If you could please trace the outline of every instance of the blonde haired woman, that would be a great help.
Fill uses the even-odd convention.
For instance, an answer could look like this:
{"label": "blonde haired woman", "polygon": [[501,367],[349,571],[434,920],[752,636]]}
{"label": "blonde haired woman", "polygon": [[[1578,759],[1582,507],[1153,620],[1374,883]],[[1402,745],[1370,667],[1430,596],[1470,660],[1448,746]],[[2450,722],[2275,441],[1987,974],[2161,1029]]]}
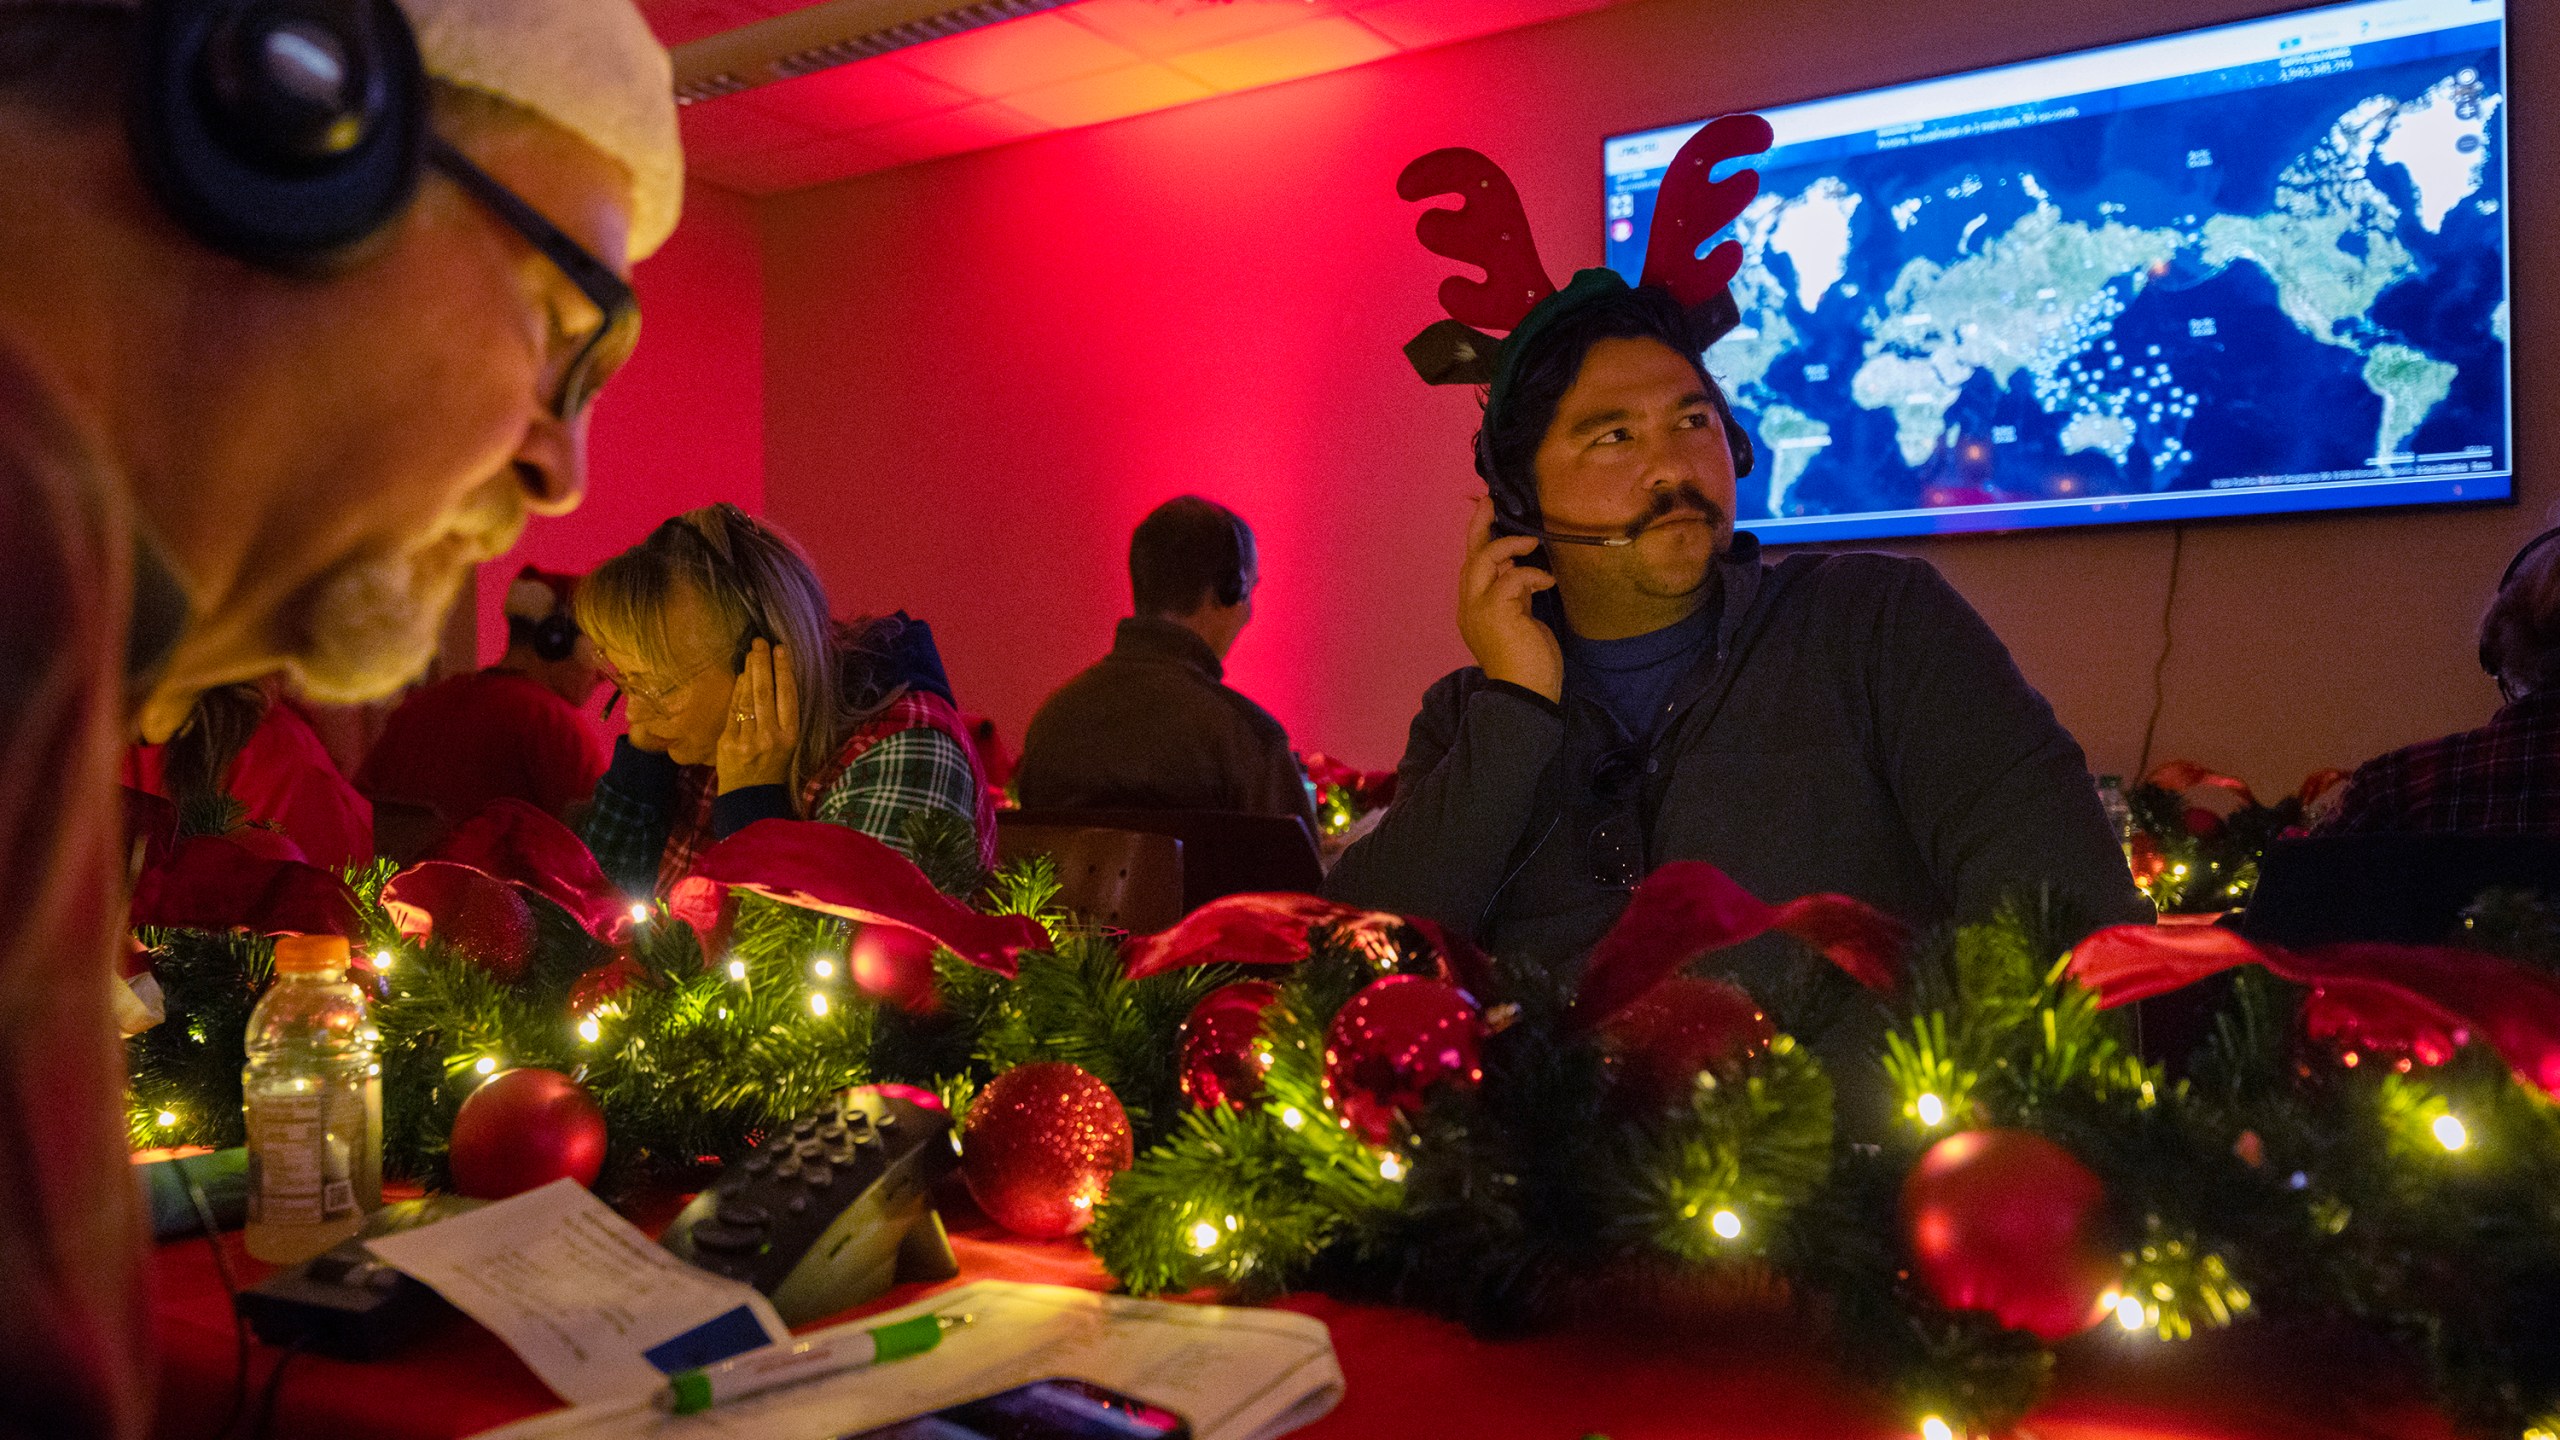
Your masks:
{"label": "blonde haired woman", "polygon": [[844,626],[832,620],[823,588],[802,553],[779,532],[723,502],[668,520],[639,545],[600,565],[576,594],[576,618],[609,665],[630,719],[582,829],[606,873],[633,893],[663,891],[690,871],[697,852],[761,818],[811,819],[847,825],[911,855],[909,819],[920,811],[943,811],[974,828],[981,866],[994,864],[994,812],[927,626],[901,614]]}

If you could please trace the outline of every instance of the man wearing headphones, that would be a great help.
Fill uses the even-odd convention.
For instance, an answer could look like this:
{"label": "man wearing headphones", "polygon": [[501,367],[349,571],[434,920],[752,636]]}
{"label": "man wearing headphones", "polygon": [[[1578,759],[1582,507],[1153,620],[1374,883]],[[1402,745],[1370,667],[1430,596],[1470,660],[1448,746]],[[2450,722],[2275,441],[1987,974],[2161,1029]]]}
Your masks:
{"label": "man wearing headphones", "polygon": [[2454,834],[2560,838],[2560,527],[2529,540],[2510,561],[2481,624],[2477,649],[2479,665],[2496,683],[2503,705],[2481,728],[2411,745],[2364,763],[2342,787],[2336,811],[2315,829],[2318,834]]}
{"label": "man wearing headphones", "polygon": [[[1432,918],[1507,956],[1569,968],[1610,928],[1645,875],[1670,859],[1708,860],[1769,901],[1843,891],[1919,925],[1984,914],[2011,888],[2054,881],[2090,924],[2151,918],[2104,821],[2080,751],[1972,608],[1925,562],[1880,555],[1798,555],[1773,563],[1730,518],[1750,447],[1702,363],[1698,320],[1665,290],[1592,269],[1533,309],[1502,345],[1478,448],[1490,495],[1476,501],[1459,578],[1458,627],[1477,663],[1434,684],[1412,726],[1393,804],[1378,828],[1347,851],[1326,886],[1334,899]],[[1765,981],[1797,961],[1779,944],[1728,950],[1718,962]],[[1881,1093],[1842,1075],[1842,1090]],[[1862,1104],[1844,1093],[1844,1124]]]}
{"label": "man wearing headphones", "polygon": [[456,675],[414,691],[393,712],[357,774],[357,788],[380,807],[389,802],[431,810],[439,828],[460,824],[498,798],[516,798],[563,819],[588,799],[606,766],[608,749],[602,732],[580,713],[603,681],[603,666],[592,641],[579,629],[570,606],[580,577],[526,565],[505,593],[508,650],[497,664],[476,672]]}
{"label": "man wearing headphones", "polygon": [[0,868],[14,888],[0,922],[0,1404],[0,1434],[126,1436],[141,1431],[149,1405],[139,1223],[124,1142],[122,1065],[110,1011],[124,874],[114,766],[128,738],[165,739],[206,688],[282,670],[322,701],[378,697],[420,670],[468,567],[506,551],[529,514],[565,513],[582,497],[584,410],[637,333],[627,266],[666,239],[681,203],[681,167],[667,58],[629,0],[0,0],[0,439]]}
{"label": "man wearing headphones", "polygon": [[1258,705],[1223,683],[1223,661],[1251,616],[1258,564],[1251,530],[1231,509],[1196,496],[1181,496],[1150,511],[1132,535],[1129,562],[1135,614],[1119,623],[1112,652],[1055,692],[1034,715],[1016,777],[1025,808],[1212,810],[1295,816],[1316,834],[1312,802],[1283,726]]}

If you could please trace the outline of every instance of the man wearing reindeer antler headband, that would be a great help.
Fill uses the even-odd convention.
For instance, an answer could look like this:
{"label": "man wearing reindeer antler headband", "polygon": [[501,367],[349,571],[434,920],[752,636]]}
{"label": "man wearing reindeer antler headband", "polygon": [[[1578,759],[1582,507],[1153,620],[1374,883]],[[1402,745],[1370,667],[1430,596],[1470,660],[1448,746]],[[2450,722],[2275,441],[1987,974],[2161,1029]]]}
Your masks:
{"label": "man wearing reindeer antler headband", "polygon": [[[1853,894],[1920,925],[1985,912],[2010,888],[2054,881],[2091,924],[2151,918],[2100,812],[2080,751],[1983,621],[1926,562],[1874,554],[1763,556],[1755,536],[1732,531],[1736,481],[1753,466],[1751,442],[1703,364],[1703,350],[1736,322],[1727,286],[1742,257],[1733,241],[1697,254],[1757,193],[1754,171],[1712,180],[1712,167],[1767,150],[1772,133],[1758,116],[1725,116],[1696,133],[1663,176],[1641,283],[1588,269],[1557,291],[1537,257],[1518,195],[1500,169],[1472,150],[1439,150],[1412,163],[1398,182],[1407,200],[1455,194],[1463,204],[1424,212],[1417,228],[1426,249],[1483,269],[1484,281],[1450,277],[1439,292],[1449,314],[1406,347],[1424,380],[1489,386],[1474,457],[1489,494],[1477,502],[1460,577],[1459,628],[1478,663],[1433,685],[1413,726],[1394,805],[1376,832],[1348,851],[1328,886],[1337,899],[1439,919],[1508,954],[1571,964],[1607,930],[1644,874],[1669,859],[1707,859],[1772,901],[1824,890]],[[1735,951],[1737,969],[1784,962],[1774,951]]]}

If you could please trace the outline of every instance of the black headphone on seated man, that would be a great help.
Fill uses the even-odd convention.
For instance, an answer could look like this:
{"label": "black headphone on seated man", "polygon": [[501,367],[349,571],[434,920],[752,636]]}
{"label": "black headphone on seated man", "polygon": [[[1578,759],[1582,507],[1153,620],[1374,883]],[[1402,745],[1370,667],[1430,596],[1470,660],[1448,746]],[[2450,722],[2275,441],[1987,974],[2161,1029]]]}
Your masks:
{"label": "black headphone on seated man", "polygon": [[[2554,526],[2529,539],[2516,553],[2502,573],[2495,593],[2503,593],[2527,561],[2542,548],[2560,539],[2560,526]],[[2478,661],[2483,671],[2493,679],[2501,679],[2504,659],[2493,635],[2484,629],[2478,648]]]}
{"label": "black headphone on seated man", "polygon": [[414,33],[394,0],[146,0],[140,13],[127,128],[140,173],[170,215],[195,238],[215,250],[263,268],[289,273],[327,270],[401,213],[415,194],[422,168],[431,93]]}

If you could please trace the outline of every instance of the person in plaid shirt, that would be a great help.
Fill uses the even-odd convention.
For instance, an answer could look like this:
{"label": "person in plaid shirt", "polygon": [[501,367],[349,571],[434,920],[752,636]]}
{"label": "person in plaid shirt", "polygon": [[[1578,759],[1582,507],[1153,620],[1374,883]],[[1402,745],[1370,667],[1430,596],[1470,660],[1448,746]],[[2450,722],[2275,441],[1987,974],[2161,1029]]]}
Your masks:
{"label": "person in plaid shirt", "polygon": [[2518,553],[2482,623],[2479,655],[2483,669],[2497,681],[2505,703],[2486,726],[2391,752],[2363,765],[2346,781],[2337,811],[2315,833],[2450,833],[2560,837],[2560,528],[2544,532]]}
{"label": "person in plaid shirt", "polygon": [[847,625],[832,621],[823,587],[805,558],[785,536],[723,502],[666,521],[641,544],[598,567],[575,597],[578,623],[594,639],[629,710],[629,733],[620,739],[580,830],[607,875],[633,894],[662,893],[690,872],[699,851],[760,819],[806,819],[846,825],[913,856],[907,821],[919,811],[943,811],[973,826],[983,867],[995,864],[994,810],[927,625],[901,614]]}

